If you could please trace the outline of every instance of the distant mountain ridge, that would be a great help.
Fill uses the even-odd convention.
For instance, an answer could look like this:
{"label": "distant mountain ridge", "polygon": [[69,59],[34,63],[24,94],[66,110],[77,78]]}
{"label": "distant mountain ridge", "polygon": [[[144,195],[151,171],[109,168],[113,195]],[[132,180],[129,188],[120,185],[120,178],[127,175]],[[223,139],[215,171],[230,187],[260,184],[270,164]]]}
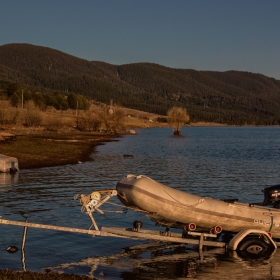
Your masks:
{"label": "distant mountain ridge", "polygon": [[192,121],[208,121],[239,125],[250,124],[280,125],[280,81],[263,75],[248,72],[234,71],[219,72],[213,71],[198,71],[190,69],[176,69],[150,63],[137,63],[121,65],[113,65],[108,63],[96,61],[89,61],[46,47],[36,46],[28,44],[8,44],[0,46],[0,80],[9,81],[42,91],[53,91],[72,92],[81,94],[88,98],[107,103],[113,99],[114,103],[126,107],[159,114],[166,114],[167,110],[173,106],[182,106],[188,109]]}

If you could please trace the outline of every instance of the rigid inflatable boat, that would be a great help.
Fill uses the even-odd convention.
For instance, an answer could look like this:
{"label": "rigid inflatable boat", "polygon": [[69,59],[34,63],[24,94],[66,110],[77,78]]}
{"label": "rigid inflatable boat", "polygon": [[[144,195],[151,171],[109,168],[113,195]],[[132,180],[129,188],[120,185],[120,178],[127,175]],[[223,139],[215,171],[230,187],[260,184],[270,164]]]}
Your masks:
{"label": "rigid inflatable boat", "polygon": [[127,207],[144,214],[160,226],[164,226],[168,228],[180,228],[186,230],[194,230],[205,231],[213,233],[228,232],[236,233],[245,229],[250,229],[263,230],[271,233],[273,237],[280,238],[280,212],[279,208],[280,200],[280,185],[270,187],[264,190],[265,198],[263,203],[247,204],[232,200],[220,200],[207,197],[203,197],[183,192],[164,185],[144,175],[135,176],[130,174],[120,180],[117,184],[116,188],[119,200]]}

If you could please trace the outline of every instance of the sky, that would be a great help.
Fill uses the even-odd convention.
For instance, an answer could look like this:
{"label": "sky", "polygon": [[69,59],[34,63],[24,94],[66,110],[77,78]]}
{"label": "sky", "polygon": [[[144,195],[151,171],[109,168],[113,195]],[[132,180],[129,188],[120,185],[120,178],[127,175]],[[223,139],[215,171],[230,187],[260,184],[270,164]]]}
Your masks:
{"label": "sky", "polygon": [[176,68],[217,71],[237,70],[258,73],[280,80],[280,0],[109,0],[0,0],[0,45],[12,43],[25,43],[52,48],[91,61],[101,61],[117,65],[141,62],[155,63],[169,67]]}

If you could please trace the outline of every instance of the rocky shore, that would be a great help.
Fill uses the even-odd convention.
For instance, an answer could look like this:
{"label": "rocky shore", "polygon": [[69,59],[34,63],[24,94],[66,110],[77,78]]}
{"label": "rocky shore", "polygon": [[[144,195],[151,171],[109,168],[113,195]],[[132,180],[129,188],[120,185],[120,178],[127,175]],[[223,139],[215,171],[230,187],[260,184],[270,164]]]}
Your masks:
{"label": "rocky shore", "polygon": [[87,276],[83,275],[65,274],[50,272],[43,273],[26,271],[25,272],[19,271],[14,271],[5,269],[1,269],[0,272],[0,279],[3,280],[54,280],[89,280],[89,279],[93,280],[97,279]]}

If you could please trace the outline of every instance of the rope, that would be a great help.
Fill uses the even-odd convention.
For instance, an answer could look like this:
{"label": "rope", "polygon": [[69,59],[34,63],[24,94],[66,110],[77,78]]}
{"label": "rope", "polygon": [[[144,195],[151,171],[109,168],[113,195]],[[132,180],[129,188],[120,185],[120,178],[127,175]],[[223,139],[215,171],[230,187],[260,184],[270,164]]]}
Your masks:
{"label": "rope", "polygon": [[109,204],[115,206],[121,207],[122,208],[126,208],[126,206],[118,204],[117,204],[110,202],[106,202],[103,204]]}
{"label": "rope", "polygon": [[127,201],[126,197],[122,195],[119,193],[116,194],[119,196],[126,201]]}

